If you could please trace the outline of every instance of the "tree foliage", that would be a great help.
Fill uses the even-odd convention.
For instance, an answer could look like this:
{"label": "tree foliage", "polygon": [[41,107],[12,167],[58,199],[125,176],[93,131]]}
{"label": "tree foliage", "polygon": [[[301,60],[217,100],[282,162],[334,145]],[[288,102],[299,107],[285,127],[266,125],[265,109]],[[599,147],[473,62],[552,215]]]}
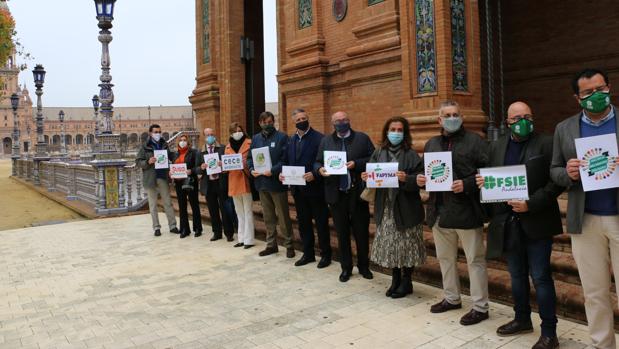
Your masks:
{"label": "tree foliage", "polygon": [[15,48],[15,44],[13,39],[16,35],[15,28],[15,22],[12,16],[9,11],[0,8],[0,66],[4,66]]}

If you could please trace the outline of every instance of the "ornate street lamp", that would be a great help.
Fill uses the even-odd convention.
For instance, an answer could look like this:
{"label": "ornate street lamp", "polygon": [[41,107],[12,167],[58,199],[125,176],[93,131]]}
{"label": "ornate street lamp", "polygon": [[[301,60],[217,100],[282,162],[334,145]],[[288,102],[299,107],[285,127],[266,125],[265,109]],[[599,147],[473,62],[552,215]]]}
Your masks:
{"label": "ornate street lamp", "polygon": [[47,156],[47,144],[45,143],[42,104],[43,87],[45,79],[46,72],[42,65],[38,64],[33,71],[34,81],[36,89],[37,101],[36,125],[37,131],[37,135],[36,154],[39,156]]}
{"label": "ornate street lamp", "polygon": [[102,73],[100,77],[101,84],[99,84],[100,90],[99,94],[100,108],[102,119],[102,128],[100,131],[100,137],[101,141],[99,146],[103,152],[114,153],[119,151],[118,145],[119,137],[113,136],[113,105],[114,99],[112,77],[110,74],[110,62],[109,45],[113,38],[110,31],[112,27],[114,8],[116,0],[94,0],[97,15],[98,25],[100,29],[98,38],[102,45],[101,67]]}
{"label": "ornate street lamp", "polygon": [[60,110],[59,114],[59,118],[61,129],[61,154],[63,155],[67,154],[65,130],[64,120],[65,114],[63,110]]}
{"label": "ornate street lamp", "polygon": [[19,106],[19,96],[15,93],[10,97],[13,114],[14,128],[13,132],[12,159],[12,176],[17,176],[17,161],[20,157],[20,135],[18,121],[17,110]]}
{"label": "ornate street lamp", "polygon": [[36,186],[40,185],[40,162],[49,160],[49,156],[47,152],[47,143],[45,142],[44,129],[44,123],[42,107],[42,101],[41,97],[43,94],[43,88],[46,72],[42,65],[38,64],[33,71],[34,81],[36,89],[37,101],[36,123],[37,133],[37,139],[36,150],[34,158],[34,167],[33,171],[34,183]]}
{"label": "ornate street lamp", "polygon": [[99,136],[99,130],[98,113],[100,105],[99,95],[94,95],[92,99],[92,101],[94,112],[94,125],[95,123],[94,130],[95,136]]}

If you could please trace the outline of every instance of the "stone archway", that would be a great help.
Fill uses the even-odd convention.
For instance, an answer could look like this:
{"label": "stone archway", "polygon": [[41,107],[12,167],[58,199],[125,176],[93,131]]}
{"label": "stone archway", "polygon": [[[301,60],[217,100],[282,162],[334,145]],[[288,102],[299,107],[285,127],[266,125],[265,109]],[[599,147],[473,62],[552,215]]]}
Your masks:
{"label": "stone archway", "polygon": [[12,139],[9,137],[5,137],[2,142],[3,150],[3,154],[7,155],[12,153]]}

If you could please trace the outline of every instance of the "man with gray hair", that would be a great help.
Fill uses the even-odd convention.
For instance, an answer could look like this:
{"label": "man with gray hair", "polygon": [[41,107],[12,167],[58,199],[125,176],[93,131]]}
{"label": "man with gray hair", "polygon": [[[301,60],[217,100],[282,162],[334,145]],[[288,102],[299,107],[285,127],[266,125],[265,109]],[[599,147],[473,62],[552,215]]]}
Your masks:
{"label": "man with gray hair", "polygon": [[[426,143],[424,153],[433,152],[452,152],[453,182],[450,192],[431,192],[426,211],[426,222],[432,230],[441,271],[445,298],[431,307],[431,313],[439,313],[461,308],[460,283],[457,266],[458,238],[461,242],[466,256],[469,271],[471,295],[473,299],[473,309],[461,318],[460,322],[463,326],[476,324],[488,318],[488,280],[483,239],[483,217],[476,180],[477,169],[486,167],[488,155],[486,151],[487,145],[477,134],[467,131],[462,127],[463,119],[459,106],[455,101],[442,102],[439,112],[438,121],[442,128],[441,134],[432,138]],[[417,178],[417,185],[424,187],[427,179],[421,173]]]}
{"label": "man with gray hair", "polygon": [[[361,200],[360,195],[365,186],[360,174],[365,171],[366,165],[375,149],[374,145],[367,134],[351,129],[350,120],[346,112],[338,111],[332,115],[331,119],[335,132],[323,138],[320,145],[314,169],[325,179],[325,200],[329,205],[338,237],[338,242],[341,258],[341,267],[342,271],[338,279],[342,282],[347,282],[352,275],[353,263],[351,245],[351,230],[355,239],[357,250],[357,266],[360,274],[366,279],[372,279],[373,275],[369,268],[369,207],[368,202]],[[346,175],[329,175],[324,168],[324,151],[346,151]]]}
{"label": "man with gray hair", "polygon": [[[314,247],[315,243],[313,230],[315,221],[321,255],[321,260],[316,267],[323,268],[330,264],[332,255],[330,243],[330,236],[328,220],[328,210],[324,196],[324,183],[322,178],[314,167],[320,143],[324,135],[310,127],[309,118],[304,109],[294,109],[291,115],[296,127],[295,133],[289,139],[287,149],[287,155],[284,165],[304,167],[304,178],[307,184],[303,186],[290,186],[295,203],[300,233],[303,244],[303,256],[296,262],[294,266],[302,266],[315,261],[315,252]],[[284,181],[284,176],[280,174],[280,181]]]}

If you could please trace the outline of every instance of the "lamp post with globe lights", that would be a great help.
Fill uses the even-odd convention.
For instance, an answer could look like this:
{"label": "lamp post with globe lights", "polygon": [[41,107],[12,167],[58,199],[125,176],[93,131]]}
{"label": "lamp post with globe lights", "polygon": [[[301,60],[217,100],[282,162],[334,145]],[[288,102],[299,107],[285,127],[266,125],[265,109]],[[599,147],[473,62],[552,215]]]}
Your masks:
{"label": "lamp post with globe lights", "polygon": [[20,133],[19,128],[17,111],[19,106],[19,97],[15,92],[10,98],[13,114],[14,127],[13,132],[12,157],[11,155],[12,161],[12,176],[17,176],[17,160],[19,160],[21,156],[20,153]]}

